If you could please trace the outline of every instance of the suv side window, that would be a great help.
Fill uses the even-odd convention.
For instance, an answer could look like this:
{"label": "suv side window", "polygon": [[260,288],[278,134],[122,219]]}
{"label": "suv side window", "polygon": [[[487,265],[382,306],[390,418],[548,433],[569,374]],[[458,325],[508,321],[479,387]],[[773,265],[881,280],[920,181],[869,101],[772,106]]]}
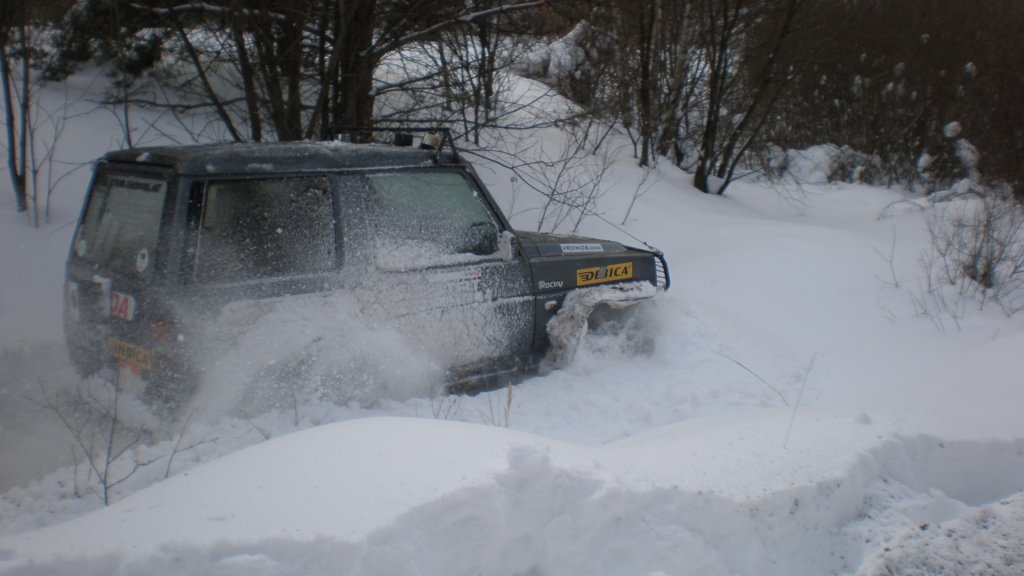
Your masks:
{"label": "suv side window", "polygon": [[323,272],[333,269],[336,264],[336,243],[334,202],[329,180],[322,177],[299,177],[295,178],[253,179],[230,181],[212,181],[206,184],[201,203],[195,252],[195,280],[202,282],[234,281]]}
{"label": "suv side window", "polygon": [[97,177],[93,185],[85,215],[75,240],[75,254],[80,258],[100,265],[108,271],[145,277],[149,276],[155,256],[168,183],[161,178],[120,173],[102,172]]}
{"label": "suv side window", "polygon": [[377,235],[378,262],[386,267],[448,263],[456,255],[485,256],[494,254],[498,248],[498,227],[494,218],[485,206],[481,195],[467,178],[458,172],[427,171],[412,171],[369,175],[369,184],[378,208]]}

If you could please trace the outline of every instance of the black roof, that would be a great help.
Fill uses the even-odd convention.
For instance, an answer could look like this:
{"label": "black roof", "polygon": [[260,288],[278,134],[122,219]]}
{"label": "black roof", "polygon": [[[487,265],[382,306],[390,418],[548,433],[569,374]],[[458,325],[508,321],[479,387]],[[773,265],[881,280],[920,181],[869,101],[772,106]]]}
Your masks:
{"label": "black roof", "polygon": [[178,146],[148,147],[115,151],[105,154],[101,161],[167,166],[182,174],[202,175],[252,173],[307,172],[433,165],[459,165],[459,160],[451,152],[443,151],[439,154],[435,150],[375,144],[354,144],[337,141],[305,142],[251,143],[232,143]]}

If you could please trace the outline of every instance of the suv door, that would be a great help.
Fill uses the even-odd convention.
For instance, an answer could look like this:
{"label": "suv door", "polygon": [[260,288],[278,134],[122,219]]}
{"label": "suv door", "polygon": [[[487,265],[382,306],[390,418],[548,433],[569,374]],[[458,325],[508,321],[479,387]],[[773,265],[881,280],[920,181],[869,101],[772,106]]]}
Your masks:
{"label": "suv door", "polygon": [[155,362],[152,344],[153,327],[159,322],[156,311],[161,307],[156,296],[167,254],[166,245],[168,223],[172,218],[174,196],[170,172],[156,169],[100,165],[93,180],[73,242],[66,269],[65,308],[65,333],[71,359],[80,373],[88,375],[112,364],[127,369],[144,378],[154,369]]}
{"label": "suv door", "polygon": [[365,306],[395,323],[424,349],[443,360],[448,367],[464,367],[474,373],[481,368],[502,369],[507,363],[528,357],[533,348],[534,308],[530,290],[530,272],[527,263],[515,250],[502,252],[501,242],[510,243],[507,227],[478,183],[463,170],[434,168],[373,173],[366,175],[368,236],[362,240],[370,255],[369,270],[360,295]]}

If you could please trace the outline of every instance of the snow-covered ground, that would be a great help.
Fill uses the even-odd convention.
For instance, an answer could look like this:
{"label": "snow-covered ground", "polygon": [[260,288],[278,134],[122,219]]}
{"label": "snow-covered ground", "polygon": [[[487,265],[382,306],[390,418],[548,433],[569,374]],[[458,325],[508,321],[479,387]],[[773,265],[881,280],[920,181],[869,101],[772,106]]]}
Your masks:
{"label": "snow-covered ground", "polygon": [[[657,347],[639,355],[620,337],[592,334],[571,367],[475,397],[441,396],[427,389],[345,405],[305,403],[284,411],[154,424],[142,410],[126,408],[125,419],[148,426],[145,439],[114,464],[111,478],[129,477],[113,488],[107,508],[70,435],[43,402],[80,387],[62,354],[60,317],[63,262],[88,175],[84,169],[63,182],[55,197],[51,224],[35,230],[13,211],[7,179],[0,182],[0,494],[0,574],[457,574],[522,575],[1022,574],[1024,566],[1024,314],[1008,318],[995,306],[969,306],[956,318],[922,303],[921,253],[927,248],[928,203],[897,190],[845,184],[739,182],[723,197],[702,195],[690,187],[688,176],[665,164],[648,181],[624,228],[667,253],[674,286],[643,313]],[[117,127],[108,112],[94,110],[70,119],[60,146],[67,162],[82,162],[118,144]],[[621,221],[644,174],[624,149],[618,151],[599,209],[609,221]],[[535,228],[538,212],[507,172],[482,163],[481,175],[523,228]],[[386,359],[393,374],[426,368],[396,345]],[[581,233],[627,240],[623,233],[598,218],[588,218]],[[89,74],[74,76],[69,89],[90,94]],[[63,89],[49,89],[50,106],[65,101]],[[91,107],[77,96],[69,99],[81,112]],[[556,141],[558,134],[540,132],[540,143]],[[281,333],[301,329],[282,321]]]}

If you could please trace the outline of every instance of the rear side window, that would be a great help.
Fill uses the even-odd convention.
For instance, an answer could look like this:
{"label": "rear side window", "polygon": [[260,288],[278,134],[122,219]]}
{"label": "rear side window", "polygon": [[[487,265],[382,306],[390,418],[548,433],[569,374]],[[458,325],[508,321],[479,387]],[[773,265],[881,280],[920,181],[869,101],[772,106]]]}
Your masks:
{"label": "rear side window", "polygon": [[336,263],[335,211],[330,181],[322,176],[211,182],[206,185],[202,200],[195,261],[195,278],[199,281],[232,281],[316,273],[332,269]]}
{"label": "rear side window", "polygon": [[75,252],[78,257],[99,264],[108,271],[146,277],[151,270],[156,251],[161,220],[167,189],[167,182],[159,178],[111,173],[101,173],[96,178],[82,224],[75,242]]}

